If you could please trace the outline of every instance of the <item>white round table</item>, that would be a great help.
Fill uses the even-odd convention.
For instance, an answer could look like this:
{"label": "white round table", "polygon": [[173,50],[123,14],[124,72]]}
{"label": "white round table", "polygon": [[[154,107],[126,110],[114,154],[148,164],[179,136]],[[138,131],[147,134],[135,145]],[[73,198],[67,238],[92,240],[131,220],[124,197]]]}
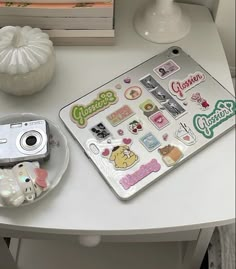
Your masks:
{"label": "white round table", "polygon": [[[43,92],[29,97],[18,98],[0,92],[0,116],[12,113],[32,112],[46,117],[59,124],[66,135],[70,146],[70,163],[67,171],[58,187],[42,200],[32,205],[15,209],[0,208],[0,236],[27,236],[32,238],[38,234],[73,235],[138,235],[193,231],[193,238],[198,239],[194,251],[201,245],[202,255],[205,251],[214,227],[233,222],[235,217],[235,139],[235,132],[231,131],[206,149],[130,201],[124,202],[118,200],[88,160],[79,146],[64,127],[58,116],[59,110],[65,105],[92,90],[147,59],[165,50],[173,44],[159,45],[144,40],[133,30],[132,19],[136,8],[142,1],[132,1],[118,0],[117,4],[116,17],[116,42],[114,46],[90,47],[56,47],[57,64],[56,75],[52,81]],[[190,34],[184,39],[174,44],[181,47],[206,69],[213,76],[230,91],[234,91],[224,51],[215,25],[208,10],[200,6],[182,5],[189,14],[192,21],[192,28]]]}

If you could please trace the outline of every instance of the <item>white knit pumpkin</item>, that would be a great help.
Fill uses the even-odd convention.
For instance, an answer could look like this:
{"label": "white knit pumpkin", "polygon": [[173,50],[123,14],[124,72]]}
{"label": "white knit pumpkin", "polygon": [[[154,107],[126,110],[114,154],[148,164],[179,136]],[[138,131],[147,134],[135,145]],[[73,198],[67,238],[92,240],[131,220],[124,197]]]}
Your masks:
{"label": "white knit pumpkin", "polygon": [[41,90],[46,86],[53,76],[55,68],[55,56],[52,43],[49,39],[48,35],[37,28],[32,28],[28,26],[20,27],[7,26],[0,29],[0,89],[8,93],[16,95],[29,95]]}

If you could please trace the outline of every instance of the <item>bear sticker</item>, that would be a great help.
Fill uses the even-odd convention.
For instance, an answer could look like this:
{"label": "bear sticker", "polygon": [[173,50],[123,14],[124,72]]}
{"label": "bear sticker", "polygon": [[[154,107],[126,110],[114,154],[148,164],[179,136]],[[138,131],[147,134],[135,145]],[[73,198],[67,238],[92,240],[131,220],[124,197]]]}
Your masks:
{"label": "bear sticker", "polygon": [[170,145],[168,145],[162,148],[158,149],[158,151],[162,156],[162,158],[164,162],[168,167],[173,166],[183,157],[183,153],[182,152],[178,147]]}

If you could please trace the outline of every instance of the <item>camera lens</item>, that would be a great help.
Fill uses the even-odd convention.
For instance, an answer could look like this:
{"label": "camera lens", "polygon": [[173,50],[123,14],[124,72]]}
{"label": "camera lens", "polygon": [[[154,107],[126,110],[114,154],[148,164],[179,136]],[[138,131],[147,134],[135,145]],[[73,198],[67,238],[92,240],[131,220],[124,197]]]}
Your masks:
{"label": "camera lens", "polygon": [[20,144],[23,150],[31,152],[37,150],[42,145],[43,139],[42,135],[37,131],[36,130],[32,130],[32,131],[27,132],[23,134],[20,140]]}
{"label": "camera lens", "polygon": [[37,140],[38,139],[34,136],[30,136],[26,138],[26,144],[29,146],[34,146],[36,144]]}
{"label": "camera lens", "polygon": [[173,49],[172,52],[174,55],[178,55],[179,54],[179,50],[177,49]]}

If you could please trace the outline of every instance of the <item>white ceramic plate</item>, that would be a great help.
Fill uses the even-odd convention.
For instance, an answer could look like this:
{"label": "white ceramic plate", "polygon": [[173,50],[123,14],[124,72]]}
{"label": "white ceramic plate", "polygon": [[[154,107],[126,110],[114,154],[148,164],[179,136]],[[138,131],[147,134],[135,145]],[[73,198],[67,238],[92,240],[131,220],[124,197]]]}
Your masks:
{"label": "white ceramic plate", "polygon": [[[48,180],[50,184],[50,187],[31,203],[24,202],[21,206],[29,205],[40,200],[52,190],[55,188],[62,178],[68,166],[69,160],[69,149],[66,137],[61,131],[60,128],[47,118],[33,114],[27,114],[12,114],[6,117],[0,118],[0,125],[17,122],[35,120],[39,119],[43,119],[47,121],[49,125],[50,131],[50,142],[51,152],[49,160],[41,164],[41,168],[47,169],[48,173]],[[2,202],[0,197],[0,207],[6,207],[3,202]]]}

